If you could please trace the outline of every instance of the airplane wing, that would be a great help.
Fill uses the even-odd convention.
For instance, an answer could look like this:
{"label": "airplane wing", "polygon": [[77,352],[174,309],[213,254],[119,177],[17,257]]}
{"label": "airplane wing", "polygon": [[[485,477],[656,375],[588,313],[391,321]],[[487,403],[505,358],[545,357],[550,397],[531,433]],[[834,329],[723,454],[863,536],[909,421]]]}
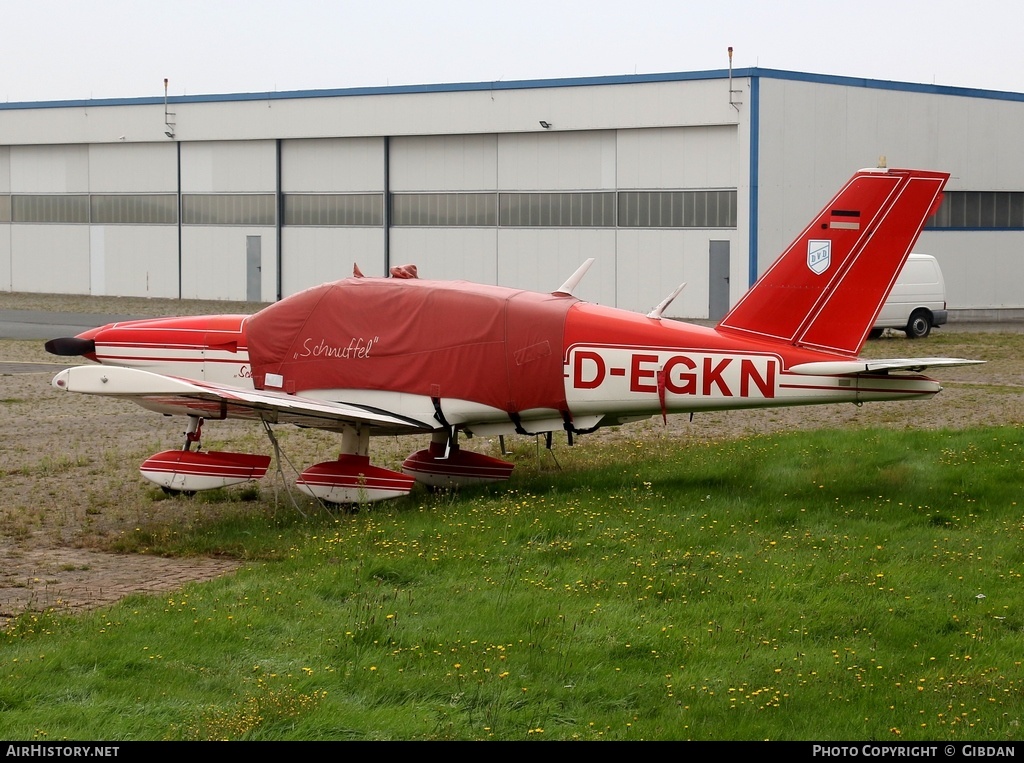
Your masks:
{"label": "airplane wing", "polygon": [[864,374],[883,374],[893,371],[908,371],[919,373],[929,368],[938,367],[953,367],[980,364],[986,361],[951,358],[906,358],[904,359],[866,359],[847,361],[835,361],[813,362],[794,365],[788,370],[800,374],[827,376],[852,376]]}
{"label": "airplane wing", "polygon": [[51,385],[60,390],[128,399],[147,409],[161,413],[199,416],[210,419],[241,418],[340,431],[344,426],[367,425],[383,433],[407,433],[432,430],[432,425],[411,418],[343,403],[319,400],[278,392],[254,390],[177,378],[126,367],[97,365],[73,367],[63,370],[54,377]]}

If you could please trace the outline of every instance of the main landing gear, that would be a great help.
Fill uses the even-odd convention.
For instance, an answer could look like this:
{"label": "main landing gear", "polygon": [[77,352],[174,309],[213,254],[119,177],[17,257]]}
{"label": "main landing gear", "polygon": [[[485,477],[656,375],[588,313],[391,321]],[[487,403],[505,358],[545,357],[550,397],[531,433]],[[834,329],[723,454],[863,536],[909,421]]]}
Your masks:
{"label": "main landing gear", "polygon": [[364,428],[346,427],[342,435],[342,451],[337,460],[319,463],[306,469],[298,478],[297,485],[304,492],[327,503],[361,503],[378,501],[406,495],[410,492],[414,484],[413,478],[399,472],[373,466],[368,462],[369,430]]}
{"label": "main landing gear", "polygon": [[[185,493],[190,494],[197,491],[219,488],[261,478],[266,472],[271,460],[269,456],[228,452],[200,451],[203,418],[190,415],[183,448],[179,450],[167,450],[149,457],[140,467],[142,475],[171,494]],[[192,450],[193,443],[197,449]]]}
{"label": "main landing gear", "polygon": [[457,433],[450,436],[446,431],[433,434],[429,448],[412,453],[403,463],[403,472],[412,476],[419,482],[435,488],[480,484],[503,481],[508,479],[514,467],[511,463],[479,453],[461,450],[457,441]]}
{"label": "main landing gear", "polygon": [[[341,452],[336,460],[319,463],[306,469],[297,479],[297,486],[305,493],[327,503],[364,503],[384,500],[409,494],[417,481],[434,489],[508,480],[514,465],[496,458],[460,449],[456,432],[449,428],[434,433],[428,448],[415,452],[404,461],[401,472],[370,465],[369,454],[369,429],[353,426],[343,429]],[[271,461],[270,456],[200,450],[203,418],[190,415],[183,449],[164,451],[148,458],[139,468],[143,476],[170,493],[192,493],[259,479],[266,473]]]}
{"label": "main landing gear", "polygon": [[296,482],[303,491],[326,502],[339,503],[371,502],[407,495],[417,481],[432,488],[442,488],[508,480],[514,465],[489,456],[459,449],[457,436],[446,431],[435,432],[427,449],[415,452],[404,461],[401,473],[370,465],[368,453],[369,432],[352,428],[343,432],[342,451],[337,460],[317,464],[304,471]]}

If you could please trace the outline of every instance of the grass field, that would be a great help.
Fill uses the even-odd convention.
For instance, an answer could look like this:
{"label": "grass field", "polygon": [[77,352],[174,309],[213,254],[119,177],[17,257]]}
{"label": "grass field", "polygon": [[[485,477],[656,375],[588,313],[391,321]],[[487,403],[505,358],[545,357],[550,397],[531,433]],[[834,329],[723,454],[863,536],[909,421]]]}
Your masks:
{"label": "grass field", "polygon": [[[549,456],[531,440],[514,440],[516,471],[509,484],[452,494],[423,492],[347,514],[289,496],[277,482],[170,500],[143,486],[135,472],[139,455],[160,447],[167,433],[142,412],[102,400],[89,412],[22,379],[3,396],[6,413],[23,424],[4,464],[2,531],[13,543],[69,543],[124,553],[240,560],[239,572],[163,595],[138,595],[75,617],[53,610],[22,613],[0,636],[0,738],[37,740],[366,739],[1014,740],[1020,738],[1024,703],[1024,478],[1020,404],[1021,335],[949,333],[923,344],[896,340],[868,345],[876,357],[919,353],[985,358],[989,365],[951,371],[953,381],[934,402],[707,417],[697,437],[683,425],[623,427]],[[282,429],[283,446],[307,464],[335,445],[327,436]],[[258,447],[257,433],[228,427],[221,435],[229,446]],[[117,431],[98,451],[92,438]],[[381,459],[392,458],[393,444],[380,443]]]}
{"label": "grass field", "polygon": [[0,737],[48,739],[849,739],[1008,740],[1019,738],[1024,705],[1024,613],[1021,608],[1024,521],[1020,508],[1022,442],[1016,428],[961,432],[820,432],[773,435],[666,449],[640,441],[599,446],[563,472],[525,475],[506,488],[405,499],[352,514],[267,512],[265,504],[238,499],[213,521],[139,531],[128,545],[158,553],[226,553],[249,560],[239,573],[163,597],[133,597],[111,608],[73,618],[37,612],[15,619],[0,648]]}

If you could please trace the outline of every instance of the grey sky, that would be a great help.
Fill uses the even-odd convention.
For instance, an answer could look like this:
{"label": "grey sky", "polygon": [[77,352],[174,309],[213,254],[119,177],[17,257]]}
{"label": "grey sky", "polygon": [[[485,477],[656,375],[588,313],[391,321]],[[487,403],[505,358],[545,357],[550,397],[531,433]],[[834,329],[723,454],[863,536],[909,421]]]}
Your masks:
{"label": "grey sky", "polygon": [[0,0],[4,44],[0,46],[0,101],[14,102],[163,95],[163,78],[170,78],[170,95],[269,91],[573,77],[726,69],[726,48],[733,45],[735,68],[753,66],[889,80],[1024,92],[1024,3],[1007,0],[859,0],[855,2],[719,0],[518,0],[512,3],[489,0],[333,0]]}

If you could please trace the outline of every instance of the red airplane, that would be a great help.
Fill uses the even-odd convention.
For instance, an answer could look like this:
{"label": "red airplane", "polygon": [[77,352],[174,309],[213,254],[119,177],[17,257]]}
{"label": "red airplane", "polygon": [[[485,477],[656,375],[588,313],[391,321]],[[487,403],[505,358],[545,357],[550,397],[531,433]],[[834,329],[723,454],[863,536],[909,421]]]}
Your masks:
{"label": "red airplane", "polygon": [[[351,278],[306,289],[251,316],[227,315],[118,322],[45,344],[51,354],[83,356],[100,364],[63,369],[52,381],[56,389],[126,398],[152,411],[189,416],[184,448],[158,453],[141,464],[142,475],[169,491],[191,492],[261,478],[270,464],[270,456],[202,451],[200,438],[203,421],[238,418],[319,428],[342,433],[339,459],[311,466],[297,480],[303,491],[331,503],[375,501],[408,494],[416,481],[435,486],[507,480],[513,464],[459,448],[459,436],[549,433],[563,429],[570,438],[607,426],[672,413],[727,409],[926,398],[940,391],[939,383],[919,373],[928,367],[963,365],[978,361],[937,358],[861,360],[857,356],[924,223],[939,205],[948,174],[903,169],[871,169],[857,172],[727,315],[713,328],[662,319],[662,313],[679,289],[647,315],[585,303],[571,295],[590,261],[552,294],[487,285],[420,280],[407,270],[398,278]],[[409,456],[400,473],[369,464],[369,436],[431,433],[430,446]]]}

